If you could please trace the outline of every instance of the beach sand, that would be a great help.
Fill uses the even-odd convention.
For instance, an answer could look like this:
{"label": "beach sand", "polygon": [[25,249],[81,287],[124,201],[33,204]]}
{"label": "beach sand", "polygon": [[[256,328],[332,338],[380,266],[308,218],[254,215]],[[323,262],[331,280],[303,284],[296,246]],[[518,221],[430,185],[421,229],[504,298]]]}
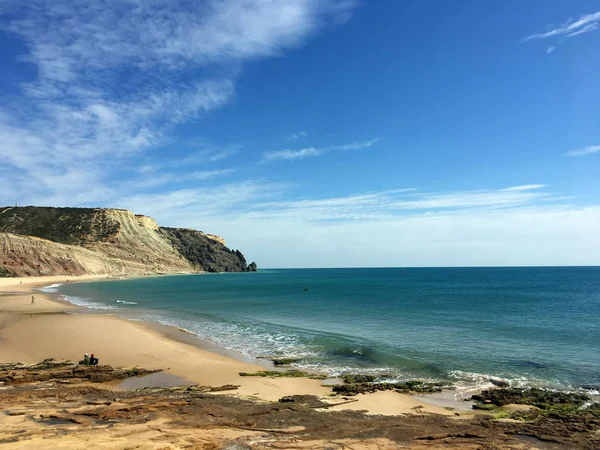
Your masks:
{"label": "beach sand", "polygon": [[[107,314],[85,314],[86,310],[54,300],[51,295],[36,291],[31,288],[66,282],[65,277],[24,278],[0,279],[0,362],[12,362],[35,363],[47,358],[63,359],[77,362],[86,353],[94,353],[99,359],[101,364],[132,367],[137,366],[149,369],[161,369],[199,385],[216,386],[231,384],[240,386],[234,395],[265,401],[276,401],[285,395],[310,395],[325,396],[332,392],[330,388],[322,385],[322,381],[303,378],[281,378],[241,377],[238,373],[265,370],[264,366],[246,363],[172,338],[143,322],[130,321]],[[364,410],[371,414],[393,415],[411,413],[416,411],[450,415],[454,413],[442,407],[426,403],[411,396],[390,391],[353,397],[355,402],[334,409]],[[101,279],[106,277],[70,277],[70,282]],[[35,295],[36,304],[31,306],[31,295]]]}

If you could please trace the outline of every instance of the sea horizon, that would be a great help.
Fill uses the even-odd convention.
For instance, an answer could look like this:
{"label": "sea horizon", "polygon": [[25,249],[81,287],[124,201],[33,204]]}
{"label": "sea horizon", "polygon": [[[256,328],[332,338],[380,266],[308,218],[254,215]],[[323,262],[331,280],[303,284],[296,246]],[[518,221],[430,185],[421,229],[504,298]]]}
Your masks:
{"label": "sea horizon", "polygon": [[[488,268],[492,269],[513,268],[596,268],[600,268],[600,265],[596,264],[589,265],[483,265],[479,266],[475,265],[439,266],[356,266],[334,267],[268,267],[260,268],[256,271],[267,270],[315,270],[360,269],[457,269],[477,269]],[[195,275],[195,273],[190,273],[182,275]],[[222,272],[225,273],[236,273],[234,272]]]}

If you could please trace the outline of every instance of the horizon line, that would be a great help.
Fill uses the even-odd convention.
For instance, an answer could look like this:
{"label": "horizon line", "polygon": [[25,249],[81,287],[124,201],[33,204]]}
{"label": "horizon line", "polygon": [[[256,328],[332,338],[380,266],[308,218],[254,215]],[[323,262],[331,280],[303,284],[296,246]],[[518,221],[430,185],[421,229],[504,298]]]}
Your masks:
{"label": "horizon line", "polygon": [[353,269],[451,269],[464,268],[473,269],[496,268],[600,268],[600,264],[595,264],[591,265],[490,265],[472,266],[468,265],[446,266],[371,266],[359,267],[355,266],[351,267],[270,267],[260,268],[257,270],[330,270]]}

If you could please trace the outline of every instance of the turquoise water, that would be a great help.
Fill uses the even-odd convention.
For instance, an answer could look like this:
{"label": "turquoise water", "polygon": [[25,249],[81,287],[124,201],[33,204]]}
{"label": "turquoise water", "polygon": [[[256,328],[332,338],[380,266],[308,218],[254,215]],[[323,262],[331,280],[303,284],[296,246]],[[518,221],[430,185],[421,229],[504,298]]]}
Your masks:
{"label": "turquoise water", "polygon": [[322,370],[332,375],[348,372],[365,372],[381,374],[390,379],[423,378],[449,381],[458,386],[470,387],[487,383],[490,376],[505,379],[516,385],[535,385],[569,389],[600,384],[600,268],[465,268],[391,269],[345,269],[275,270],[254,273],[175,276],[54,286],[68,301],[99,310],[185,328],[203,338],[251,358],[268,355],[299,356],[298,367]]}

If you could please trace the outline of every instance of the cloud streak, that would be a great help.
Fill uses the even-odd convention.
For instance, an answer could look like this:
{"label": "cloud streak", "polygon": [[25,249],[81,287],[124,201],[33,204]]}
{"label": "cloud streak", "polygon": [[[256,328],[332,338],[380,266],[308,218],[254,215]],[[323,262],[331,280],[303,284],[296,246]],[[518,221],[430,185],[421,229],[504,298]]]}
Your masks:
{"label": "cloud streak", "polygon": [[281,160],[293,160],[302,159],[310,157],[320,156],[331,152],[342,151],[368,149],[382,140],[377,138],[370,140],[343,145],[315,148],[317,147],[307,147],[296,150],[287,149],[263,153],[262,162],[271,162]]}
{"label": "cloud streak", "polygon": [[573,37],[594,31],[597,29],[600,22],[600,11],[594,13],[581,16],[579,19],[575,20],[570,19],[560,26],[549,30],[548,32],[534,34],[523,38],[521,42],[525,42],[533,40],[537,40],[560,36],[569,37]]}
{"label": "cloud streak", "polygon": [[502,189],[501,192],[516,192],[525,191],[536,190],[541,189],[546,187],[545,185],[541,184],[532,184],[528,185],[523,185],[510,187]]}
{"label": "cloud streak", "polygon": [[285,140],[297,140],[303,138],[308,137],[308,133],[304,131],[299,131],[301,132],[293,133],[285,138],[287,139]]}
{"label": "cloud streak", "polygon": [[309,218],[314,221],[380,220],[417,213],[440,211],[475,210],[492,210],[527,206],[535,204],[543,200],[552,200],[553,196],[546,192],[535,192],[544,186],[538,185],[527,185],[497,190],[466,191],[447,193],[429,193],[419,192],[413,188],[365,194],[346,197],[315,200],[302,200],[266,203],[258,203],[247,213],[253,217],[298,219]]}
{"label": "cloud streak", "polygon": [[[184,189],[161,194],[140,195],[122,200],[122,206],[148,214],[156,213],[160,205],[168,205],[169,214],[182,214],[171,210],[173,198],[186,199],[185,206],[193,210],[197,205],[199,217],[210,222],[218,218],[229,220],[243,219],[260,221],[297,220],[301,222],[321,223],[326,222],[387,220],[402,216],[440,212],[490,211],[530,207],[542,204],[560,204],[563,199],[543,190],[544,186],[535,184],[491,190],[479,190],[437,193],[420,192],[417,188],[409,188],[358,194],[341,197],[291,200],[279,200],[289,191],[290,186],[259,181],[249,181],[242,183],[233,183],[214,188]],[[211,198],[210,206],[205,203],[205,198]]]}
{"label": "cloud streak", "polygon": [[589,146],[584,148],[573,150],[570,151],[565,154],[568,156],[580,156],[597,153],[600,152],[600,145],[596,145],[594,146]]}
{"label": "cloud streak", "polygon": [[152,215],[165,225],[188,226],[209,231],[216,230],[227,239],[229,245],[241,248],[250,259],[257,260],[262,267],[428,266],[491,265],[597,264],[600,245],[596,225],[600,219],[600,208],[596,206],[577,206],[566,202],[564,197],[554,195],[540,185],[534,184],[496,189],[447,192],[422,192],[414,188],[364,193],[339,197],[283,200],[292,186],[254,181],[224,185],[216,188],[184,189],[165,194],[144,195],[123,199],[119,206]]}

